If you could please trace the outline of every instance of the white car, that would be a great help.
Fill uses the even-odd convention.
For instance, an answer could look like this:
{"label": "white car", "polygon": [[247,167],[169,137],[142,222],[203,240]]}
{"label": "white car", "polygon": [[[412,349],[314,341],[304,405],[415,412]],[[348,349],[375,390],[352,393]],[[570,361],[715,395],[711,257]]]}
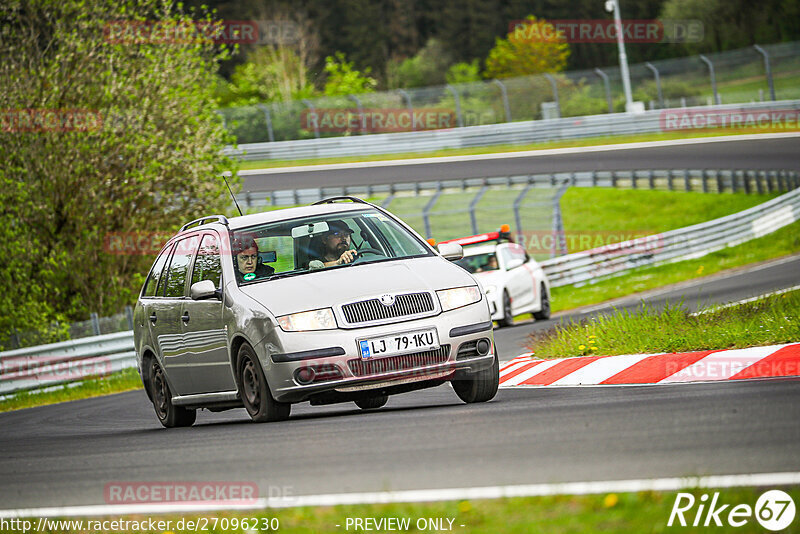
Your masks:
{"label": "white car", "polygon": [[538,262],[530,258],[522,246],[512,241],[506,225],[499,231],[446,241],[463,245],[464,257],[455,262],[474,276],[484,289],[490,308],[492,321],[497,321],[500,326],[508,326],[513,324],[514,316],[530,312],[536,320],[544,320],[550,318],[550,285],[546,275]]}

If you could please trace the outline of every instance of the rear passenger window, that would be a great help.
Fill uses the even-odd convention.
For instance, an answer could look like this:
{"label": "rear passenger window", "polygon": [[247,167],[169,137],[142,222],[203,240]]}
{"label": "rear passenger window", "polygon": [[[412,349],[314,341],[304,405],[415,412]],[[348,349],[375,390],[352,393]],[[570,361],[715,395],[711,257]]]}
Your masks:
{"label": "rear passenger window", "polygon": [[144,287],[143,296],[146,297],[152,297],[156,295],[156,289],[163,272],[165,264],[170,255],[172,249],[171,245],[160,254],[153,266]]}
{"label": "rear passenger window", "polygon": [[179,298],[185,296],[185,288],[188,269],[192,258],[197,248],[198,238],[196,235],[177,242],[175,248],[170,264],[166,272],[167,280],[166,278],[165,297]]}
{"label": "rear passenger window", "polygon": [[205,234],[202,239],[192,272],[192,284],[202,281],[207,280],[214,282],[216,288],[221,288],[221,265],[219,243],[217,235]]}

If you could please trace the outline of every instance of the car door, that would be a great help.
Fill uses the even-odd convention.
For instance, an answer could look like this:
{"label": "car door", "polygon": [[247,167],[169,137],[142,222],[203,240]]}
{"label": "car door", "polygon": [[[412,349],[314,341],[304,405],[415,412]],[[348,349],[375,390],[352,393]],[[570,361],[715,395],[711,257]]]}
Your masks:
{"label": "car door", "polygon": [[523,266],[518,255],[514,254],[511,248],[511,244],[502,244],[497,246],[497,253],[501,261],[502,267],[506,272],[506,289],[511,299],[512,312],[517,313],[531,302],[530,296],[531,286],[529,273]]}
{"label": "car door", "polygon": [[[191,295],[183,302],[182,315],[183,337],[187,360],[191,363],[192,392],[197,393],[206,393],[226,391],[232,391],[236,388],[229,357],[227,337],[223,322],[223,303],[221,299],[213,298],[202,300],[192,300]],[[217,289],[222,288],[222,270],[220,252],[220,237],[214,232],[209,232],[202,235],[198,252],[195,257],[191,273],[191,285],[206,280],[211,280]]]}
{"label": "car door", "polygon": [[190,366],[191,362],[183,340],[183,304],[187,297],[187,274],[198,244],[198,238],[196,234],[177,241],[159,285],[160,298],[156,299],[153,308],[148,316],[158,349],[162,357],[162,361],[174,394],[179,395],[190,394],[193,390]]}
{"label": "car door", "polygon": [[520,290],[519,303],[520,308],[530,309],[535,304],[538,287],[537,287],[536,278],[529,263],[530,259],[523,247],[518,244],[512,243],[508,245],[512,260],[517,260],[517,264],[521,262],[521,266],[517,269],[521,274]]}

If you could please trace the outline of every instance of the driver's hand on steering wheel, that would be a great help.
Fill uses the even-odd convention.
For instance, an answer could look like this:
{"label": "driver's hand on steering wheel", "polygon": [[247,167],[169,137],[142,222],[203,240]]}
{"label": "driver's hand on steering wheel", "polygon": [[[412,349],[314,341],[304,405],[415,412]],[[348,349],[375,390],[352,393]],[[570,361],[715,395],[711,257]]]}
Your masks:
{"label": "driver's hand on steering wheel", "polygon": [[358,254],[358,251],[350,249],[344,252],[337,261],[337,264],[340,265],[350,263],[354,261]]}

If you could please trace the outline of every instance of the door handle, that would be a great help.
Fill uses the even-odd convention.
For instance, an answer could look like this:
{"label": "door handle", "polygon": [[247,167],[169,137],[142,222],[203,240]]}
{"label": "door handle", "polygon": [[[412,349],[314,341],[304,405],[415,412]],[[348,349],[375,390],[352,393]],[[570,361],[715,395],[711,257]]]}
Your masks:
{"label": "door handle", "polygon": [[155,324],[157,321],[157,317],[154,311],[149,317],[151,323]]}
{"label": "door handle", "polygon": [[181,318],[184,323],[185,323],[189,322],[190,318],[188,311],[185,311]]}

